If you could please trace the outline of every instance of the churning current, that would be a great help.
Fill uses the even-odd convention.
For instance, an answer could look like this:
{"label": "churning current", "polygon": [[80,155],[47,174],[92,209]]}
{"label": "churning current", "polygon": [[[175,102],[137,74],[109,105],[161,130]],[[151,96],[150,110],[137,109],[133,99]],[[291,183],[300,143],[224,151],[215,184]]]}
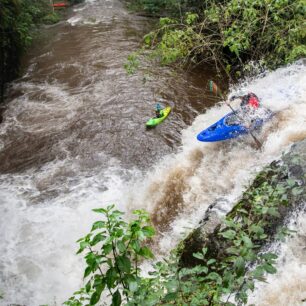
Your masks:
{"label": "churning current", "polygon": [[[277,113],[272,121],[265,126],[260,136],[264,146],[260,153],[249,138],[221,143],[201,143],[196,140],[196,134],[229,111],[222,101],[218,103],[205,89],[207,81],[212,75],[210,69],[203,68],[190,72],[144,64],[134,76],[128,76],[123,67],[128,55],[141,45],[142,36],[151,29],[155,21],[130,14],[119,1],[88,1],[72,10],[67,21],[44,29],[25,58],[22,77],[11,84],[0,130],[0,231],[2,235],[0,242],[0,289],[4,296],[0,303],[25,305],[60,304],[82,285],[83,264],[81,256],[75,255],[77,248],[76,240],[85,234],[96,217],[91,209],[114,203],[129,214],[133,209],[144,208],[150,212],[158,233],[154,243],[155,253],[163,256],[200,221],[207,207],[218,198],[224,198],[228,210],[260,167],[276,158],[294,142],[306,137],[305,68],[303,61],[245,81],[230,89],[232,93],[256,92],[263,104]],[[154,114],[154,106],[157,101],[174,109],[163,124],[152,130],[145,130],[144,122]],[[305,262],[300,265],[305,270]]]}

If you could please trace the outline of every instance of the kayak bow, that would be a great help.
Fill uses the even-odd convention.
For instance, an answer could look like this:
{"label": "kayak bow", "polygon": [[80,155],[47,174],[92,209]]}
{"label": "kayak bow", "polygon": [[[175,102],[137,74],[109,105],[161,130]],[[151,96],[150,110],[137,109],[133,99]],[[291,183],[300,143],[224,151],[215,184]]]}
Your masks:
{"label": "kayak bow", "polygon": [[247,134],[255,130],[260,128],[267,120],[271,118],[272,114],[270,111],[266,118],[257,118],[253,121],[251,129],[246,128],[245,125],[241,124],[241,121],[234,112],[231,112],[209,127],[198,134],[197,137],[198,140],[204,142],[213,142],[225,140],[239,137],[241,135]]}
{"label": "kayak bow", "polygon": [[149,127],[154,127],[156,126],[165,120],[168,116],[171,111],[171,107],[169,106],[168,106],[161,110],[162,116],[163,117],[158,118],[154,117],[149,119],[146,123],[146,126]]}

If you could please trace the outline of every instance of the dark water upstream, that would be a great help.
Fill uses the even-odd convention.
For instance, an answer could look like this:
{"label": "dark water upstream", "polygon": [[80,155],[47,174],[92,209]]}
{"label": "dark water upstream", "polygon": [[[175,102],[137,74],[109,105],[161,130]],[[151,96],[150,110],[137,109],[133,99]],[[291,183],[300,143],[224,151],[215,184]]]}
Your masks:
{"label": "dark water upstream", "polygon": [[[203,99],[207,78],[202,74],[177,72],[167,68],[154,68],[149,71],[142,71],[131,77],[127,76],[123,66],[129,54],[139,46],[143,35],[151,29],[153,21],[127,13],[119,1],[97,1],[78,8],[69,21],[43,31],[45,36],[34,44],[25,60],[25,75],[15,83],[10,93],[12,101],[6,114],[6,121],[13,120],[16,124],[9,126],[3,139],[5,147],[0,154],[1,163],[0,172],[14,172],[33,167],[39,167],[55,159],[78,158],[91,167],[103,167],[113,156],[125,167],[148,167],[161,156],[176,149],[180,142],[180,132],[186,125],[190,124],[197,113],[213,103],[212,99]],[[170,119],[163,126],[151,131],[146,131],[144,123],[154,112],[154,107],[157,100],[174,108]],[[97,152],[103,152],[104,158],[93,159]]]}
{"label": "dark water upstream", "polygon": [[[241,83],[231,90],[232,94],[255,91],[264,105],[279,113],[265,126],[260,137],[264,149],[259,153],[249,138],[221,143],[201,143],[196,140],[196,134],[229,111],[224,104],[215,105],[216,100],[205,91],[207,80],[213,75],[210,70],[203,67],[191,72],[145,64],[134,76],[128,76],[123,67],[128,55],[140,45],[142,36],[152,28],[154,21],[128,13],[120,1],[114,0],[90,0],[72,9],[68,21],[42,30],[42,36],[36,41],[24,60],[23,76],[11,85],[0,131],[0,262],[0,290],[5,296],[0,305],[17,304],[30,306],[43,304],[59,305],[82,285],[83,260],[74,254],[78,247],[75,241],[86,233],[96,218],[91,209],[114,203],[129,214],[133,209],[144,208],[150,212],[158,233],[154,246],[156,255],[164,255],[199,221],[211,203],[221,196],[228,204],[224,210],[229,208],[258,169],[275,158],[290,145],[306,136],[305,65],[302,61],[271,73],[267,73]],[[144,124],[153,114],[156,101],[172,107],[171,115],[160,126],[147,131]],[[302,289],[298,284],[292,289],[298,297]],[[269,305],[288,305],[279,303],[274,297]],[[282,292],[281,276],[277,282]]]}

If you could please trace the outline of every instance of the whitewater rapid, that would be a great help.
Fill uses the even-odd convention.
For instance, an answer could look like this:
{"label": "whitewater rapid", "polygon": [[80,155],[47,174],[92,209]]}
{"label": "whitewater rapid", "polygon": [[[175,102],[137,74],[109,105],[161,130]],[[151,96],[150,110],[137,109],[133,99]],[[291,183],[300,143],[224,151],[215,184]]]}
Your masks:
{"label": "whitewater rapid", "polygon": [[[0,289],[4,296],[1,305],[16,304],[31,306],[44,304],[59,305],[81,286],[84,264],[81,256],[74,255],[78,248],[76,240],[86,234],[97,217],[91,209],[114,203],[129,216],[134,209],[143,208],[150,212],[158,233],[154,248],[158,256],[166,255],[200,221],[209,205],[219,198],[225,199],[228,204],[224,209],[228,210],[259,170],[268,163],[277,158],[295,142],[304,139],[306,135],[306,73],[304,61],[298,61],[292,65],[248,79],[230,89],[230,94],[240,94],[251,91],[256,93],[264,105],[276,113],[273,119],[267,123],[258,137],[263,143],[262,151],[257,150],[251,138],[247,136],[243,139],[217,143],[201,143],[196,140],[196,134],[230,111],[222,101],[199,115],[193,112],[192,124],[187,127],[183,126],[180,138],[168,137],[157,130],[156,134],[149,134],[154,140],[153,145],[163,136],[167,142],[182,142],[172,153],[158,154],[158,160],[146,171],[136,166],[128,167],[116,156],[110,155],[113,144],[110,139],[107,149],[97,146],[92,149],[81,146],[82,138],[72,132],[68,141],[63,138],[54,138],[50,151],[55,152],[55,158],[44,160],[42,155],[37,158],[38,166],[30,166],[18,171],[4,171],[0,176],[0,230],[2,237],[0,241]],[[38,124],[29,122],[21,128],[25,130],[25,137],[41,137],[41,132],[47,131],[46,141],[61,131],[67,133],[79,109],[90,100],[90,94],[73,91],[60,84],[50,82],[42,84],[28,82],[20,87],[27,93],[21,107],[19,99],[11,100],[6,118],[0,128],[0,151],[15,139],[8,139],[7,135],[19,127],[22,117],[36,116],[41,118]],[[272,293],[268,286],[259,289],[260,294],[266,296],[266,304],[257,299],[256,305],[297,305],[306,289],[300,282],[290,282],[295,295],[285,294],[283,290],[289,274],[290,279],[305,278],[305,257],[297,255],[280,270],[277,278],[271,277],[275,295],[269,298]],[[130,82],[123,84],[126,79],[119,67],[104,76],[108,81],[99,79],[99,75],[92,75],[91,81],[95,90],[90,91],[98,100],[102,94],[109,94],[107,111],[114,106],[109,88],[119,77],[122,87],[116,89],[118,94],[132,86]],[[178,129],[174,119],[180,118],[172,101],[174,109],[163,128]],[[70,22],[75,27],[88,21],[95,23],[99,21],[76,15]],[[305,215],[300,215],[297,228],[301,236],[305,237]],[[137,140],[144,143],[150,140],[147,133],[132,139],[130,147],[137,146]],[[53,113],[54,103],[59,112],[49,121],[46,111]],[[35,94],[45,97],[51,104],[40,103]],[[284,252],[294,253],[290,247],[294,242],[283,245]],[[132,126],[125,137],[132,137],[137,126]],[[80,73],[88,68],[75,64],[69,68],[78,67]],[[17,140],[26,147],[31,141],[22,143],[22,138]],[[79,147],[79,152],[70,151],[71,147]],[[94,105],[94,112],[98,113],[100,105]],[[101,142],[104,135],[97,136],[97,143]],[[86,124],[95,121],[95,117],[90,117]],[[107,23],[113,21],[110,15],[105,19]],[[85,90],[91,90],[90,85],[84,84]],[[57,105],[53,96],[62,101]],[[276,299],[282,291],[282,300]],[[99,122],[93,129],[99,130]]]}
{"label": "whitewater rapid", "polygon": [[306,221],[305,205],[303,210],[294,212],[290,217],[290,221],[287,226],[293,232],[292,236],[282,243],[276,243],[270,247],[279,256],[277,262],[277,273],[273,275],[268,275],[267,279],[267,283],[257,284],[257,287],[255,291],[251,296],[249,303],[262,306],[279,305],[302,306],[306,306]]}
{"label": "whitewater rapid", "polygon": [[[250,91],[256,92],[265,106],[278,113],[258,137],[265,145],[260,153],[249,138],[221,143],[201,143],[196,141],[196,134],[203,128],[214,122],[228,111],[222,102],[194,119],[193,124],[182,132],[182,145],[178,152],[166,156],[144,174],[136,169],[130,170],[123,170],[114,159],[109,161],[109,168],[89,177],[84,176],[78,177],[78,184],[72,187],[59,185],[61,196],[49,201],[45,200],[38,205],[27,205],[28,198],[40,193],[34,181],[47,177],[58,181],[64,174],[60,171],[74,171],[79,175],[83,174],[77,168],[78,162],[74,160],[54,161],[35,171],[31,169],[22,174],[7,174],[1,176],[1,228],[2,238],[0,243],[1,287],[5,297],[1,304],[16,303],[30,305],[38,305],[44,303],[61,303],[82,284],[83,263],[81,257],[75,255],[77,248],[75,241],[89,230],[91,224],[96,218],[91,209],[115,202],[118,208],[127,212],[141,207],[150,211],[159,231],[156,249],[161,255],[165,254],[200,221],[207,207],[216,199],[222,197],[233,203],[258,171],[266,164],[276,158],[294,142],[304,139],[306,135],[305,121],[306,117],[305,91],[306,77],[304,63],[301,61],[292,65],[266,74],[236,86],[231,93]],[[304,275],[297,261],[291,261],[287,267],[285,275]],[[298,299],[304,289],[298,281],[295,289]],[[280,277],[273,280],[273,287],[285,281]],[[283,304],[276,302],[268,305],[287,305],[284,293]],[[305,221],[304,216],[300,216],[300,225]],[[290,302],[293,296],[287,295]]]}

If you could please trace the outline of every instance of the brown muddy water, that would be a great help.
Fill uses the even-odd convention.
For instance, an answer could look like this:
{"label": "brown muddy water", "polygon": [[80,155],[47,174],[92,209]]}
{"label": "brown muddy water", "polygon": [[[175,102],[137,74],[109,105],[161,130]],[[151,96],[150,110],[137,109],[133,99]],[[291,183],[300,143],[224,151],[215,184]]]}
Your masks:
{"label": "brown muddy water", "polygon": [[[41,38],[36,41],[24,60],[24,76],[14,83],[7,100],[13,100],[5,114],[6,123],[11,120],[15,123],[7,127],[6,133],[1,138],[5,146],[0,153],[0,171],[5,173],[23,171],[31,167],[39,167],[55,159],[80,158],[94,167],[106,163],[109,158],[114,157],[125,167],[139,167],[146,168],[165,154],[172,152],[180,145],[180,134],[182,129],[191,123],[196,115],[215,102],[214,97],[205,94],[207,80],[211,74],[210,70],[188,73],[164,67],[143,68],[133,76],[128,76],[123,67],[128,55],[139,47],[142,40],[142,36],[151,29],[155,21],[129,14],[119,1],[97,1],[75,10],[69,20],[58,25],[45,29]],[[173,107],[171,117],[162,126],[150,131],[145,129],[144,122],[154,115],[154,107],[156,102]],[[93,161],[92,155],[102,151],[105,155],[105,160]]]}
{"label": "brown muddy water", "polygon": [[[5,296],[0,305],[19,304],[28,306],[45,304],[59,305],[81,286],[84,264],[81,257],[75,255],[77,248],[75,241],[89,231],[91,223],[97,219],[91,209],[114,203],[129,216],[133,209],[144,208],[150,212],[158,233],[154,248],[156,256],[163,256],[199,222],[210,204],[221,197],[227,205],[223,210],[228,210],[258,170],[267,163],[276,158],[294,142],[306,137],[305,65],[302,61],[242,82],[230,89],[230,94],[240,94],[250,91],[256,92],[263,104],[279,114],[264,128],[259,136],[264,148],[259,153],[250,138],[219,143],[201,143],[196,140],[196,134],[229,112],[224,103],[219,104],[206,90],[207,80],[215,75],[207,66],[187,71],[145,63],[135,75],[128,76],[123,67],[128,55],[140,46],[143,35],[151,29],[155,21],[130,14],[119,0],[89,0],[71,10],[68,20],[42,30],[42,35],[34,43],[24,60],[22,77],[11,84],[0,129],[0,257],[0,290]],[[173,107],[171,114],[160,126],[150,130],[145,129],[145,122],[153,115],[156,102]],[[296,297],[301,296],[301,288],[295,287]],[[280,278],[278,283],[280,292],[283,284]],[[301,263],[301,271],[306,271],[305,264]]]}

